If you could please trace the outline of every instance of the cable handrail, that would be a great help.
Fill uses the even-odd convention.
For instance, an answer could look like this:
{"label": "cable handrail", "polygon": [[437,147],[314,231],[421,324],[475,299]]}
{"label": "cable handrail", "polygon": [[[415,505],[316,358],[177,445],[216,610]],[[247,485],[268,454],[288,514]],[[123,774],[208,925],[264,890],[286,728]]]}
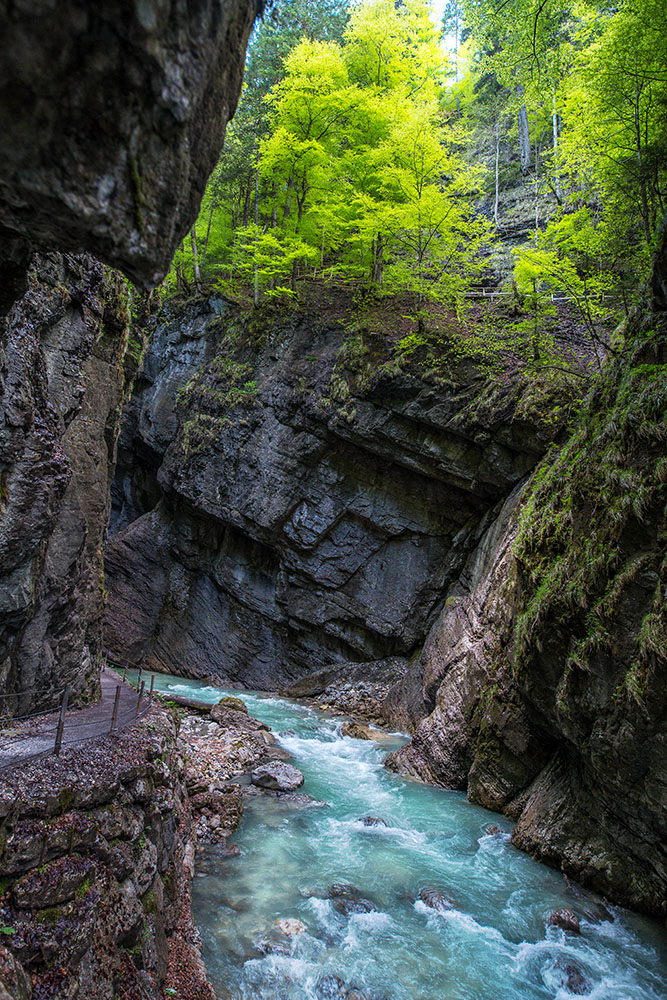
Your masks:
{"label": "cable handrail", "polygon": [[[69,698],[70,686],[66,685],[60,689],[47,688],[39,689],[35,688],[11,695],[17,697],[23,694],[47,691],[60,694],[59,703],[50,709],[15,717],[8,716],[0,717],[0,771],[4,771],[26,761],[50,755],[59,755],[62,746],[70,746],[115,733],[126,728],[135,721],[144,717],[152,708],[155,674],[151,674],[150,690],[145,693],[146,681],[141,679],[142,671],[140,667],[137,685],[136,705],[128,712],[125,704],[119,713],[122,692],[127,671],[127,666],[123,673],[123,678],[117,685],[109,722],[102,716],[74,719],[67,713]],[[1,735],[10,736],[12,724],[41,719],[57,713],[58,717],[48,724],[37,724],[32,731],[20,730],[14,738],[2,740]],[[42,745],[35,752],[16,755],[16,747],[36,741]],[[88,735],[77,735],[81,729],[91,730]],[[126,684],[126,692],[132,694],[132,685]],[[2,762],[2,756],[11,755],[9,760]],[[98,708],[104,705],[103,699]]]}

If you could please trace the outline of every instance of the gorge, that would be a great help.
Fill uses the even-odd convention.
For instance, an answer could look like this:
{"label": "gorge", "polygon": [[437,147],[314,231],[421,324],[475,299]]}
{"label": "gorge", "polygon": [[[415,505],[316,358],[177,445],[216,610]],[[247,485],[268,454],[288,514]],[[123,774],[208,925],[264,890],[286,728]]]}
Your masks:
{"label": "gorge", "polygon": [[[367,781],[394,789],[407,804],[394,825],[404,831],[420,801],[455,802],[451,831],[474,815],[476,851],[496,851],[474,806],[504,814],[502,850],[519,890],[533,862],[513,853],[514,846],[608,900],[662,921],[667,915],[666,595],[667,231],[654,211],[640,269],[599,293],[624,306],[595,316],[579,307],[587,249],[577,244],[575,270],[521,278],[567,242],[566,223],[603,195],[578,192],[566,137],[524,174],[517,154],[486,121],[491,102],[466,112],[478,155],[495,160],[495,244],[487,232],[493,193],[462,172],[458,133],[446,163],[438,152],[432,198],[453,186],[458,232],[467,243],[464,263],[443,234],[441,250],[408,275],[405,244],[385,234],[415,225],[395,192],[407,124],[386,125],[385,90],[370,98],[358,56],[364,38],[363,3],[347,28],[332,5],[308,22],[307,41],[281,37],[279,12],[252,49],[246,97],[228,137],[229,183],[215,163],[240,92],[245,48],[257,10],[254,3],[198,3],[54,4],[28,1],[3,5],[0,113],[8,151],[0,169],[0,678],[14,718],[54,708],[53,692],[67,685],[75,710],[96,700],[103,661],[193,680],[193,689],[263,691],[309,702],[294,718],[313,721],[312,705],[408,735],[391,743],[384,774],[375,745],[355,750],[374,764]],[[10,908],[0,952],[0,996],[114,999],[124,975],[127,1000],[170,997],[187,986],[168,978],[182,946],[197,967],[197,938],[189,914],[196,803],[175,747],[178,710],[138,723],[135,763],[129,733],[63,754],[56,765],[35,761],[2,778],[2,904]],[[315,167],[328,175],[286,175],[280,137],[294,127],[292,97],[305,75],[325,104],[309,106],[345,128]],[[384,236],[348,215],[340,184],[366,184],[371,163],[395,202],[382,208],[378,187],[354,188],[348,206],[374,200],[376,218],[392,219]],[[32,890],[40,913],[69,906],[62,919],[77,930],[58,973],[55,938],[38,937]],[[659,981],[590,978],[589,996],[659,997]],[[272,32],[285,47],[283,76],[257,75],[251,61]],[[248,115],[266,124],[252,96],[265,78],[274,87],[272,132],[244,131]],[[577,995],[553,966],[520,997]],[[388,106],[423,67],[415,55],[409,73],[387,56]],[[211,844],[198,855],[213,895],[228,871]],[[107,752],[117,763],[88,802],[85,777]],[[401,11],[378,1],[369,24],[423,15],[415,2]],[[248,831],[282,815],[267,798],[249,805]],[[293,987],[285,972],[285,997],[324,996],[336,983]],[[195,878],[195,911],[216,924],[203,878]],[[63,900],[51,888],[66,858],[76,871]],[[327,713],[322,755],[337,754],[340,731]],[[396,995],[432,999],[428,982],[407,979]],[[518,926],[501,931],[514,947],[544,935]],[[290,954],[312,963],[320,945],[303,938]],[[347,988],[391,995],[390,984],[346,980]],[[454,280],[430,300],[427,285],[442,270]],[[654,140],[657,195],[663,185],[661,132]],[[125,826],[104,813],[118,794],[126,811]],[[538,205],[540,170],[548,169],[552,188]],[[123,912],[115,925],[101,903],[106,894]],[[550,870],[531,867],[551,888],[564,883]],[[662,929],[642,923],[658,954]],[[560,214],[567,180],[576,206]],[[592,271],[620,258],[605,248]],[[378,848],[380,874],[395,863]],[[368,160],[345,159],[357,143]],[[355,114],[368,126],[368,153]],[[244,827],[242,852],[256,850]]]}

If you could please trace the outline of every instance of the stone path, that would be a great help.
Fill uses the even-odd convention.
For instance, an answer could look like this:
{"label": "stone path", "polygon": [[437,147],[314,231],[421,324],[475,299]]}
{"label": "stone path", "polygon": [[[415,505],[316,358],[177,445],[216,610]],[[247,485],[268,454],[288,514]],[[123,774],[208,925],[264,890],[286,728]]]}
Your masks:
{"label": "stone path", "polygon": [[[113,708],[117,686],[121,687],[116,729],[125,729],[135,721],[138,696],[137,692],[110,670],[104,669],[101,674],[101,700],[95,705],[86,709],[74,709],[66,714],[63,731],[62,744],[64,748],[107,734],[110,730]],[[31,758],[52,753],[55,742],[59,713],[56,711],[46,716],[9,723],[0,729],[0,772]],[[143,714],[150,704],[145,695],[139,712]]]}

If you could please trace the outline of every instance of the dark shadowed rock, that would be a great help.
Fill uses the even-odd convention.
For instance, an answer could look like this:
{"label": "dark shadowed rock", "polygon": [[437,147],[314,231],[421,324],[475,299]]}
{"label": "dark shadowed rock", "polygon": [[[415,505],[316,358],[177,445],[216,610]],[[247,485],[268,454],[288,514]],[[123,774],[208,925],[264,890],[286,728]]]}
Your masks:
{"label": "dark shadowed rock", "polygon": [[[109,487],[113,466],[113,449],[124,382],[123,355],[129,318],[127,283],[90,258],[51,254],[35,259],[28,292],[0,322],[0,558],[0,661],[7,690],[42,689],[42,704],[50,705],[48,690],[71,684],[71,697],[91,697],[97,688],[102,647],[101,621],[103,602],[101,551],[109,509]],[[39,695],[29,693],[12,706],[17,714],[30,709]]]}
{"label": "dark shadowed rock", "polygon": [[387,825],[386,821],[380,817],[370,816],[365,816],[358,819],[362,824],[367,827],[386,827]]}
{"label": "dark shadowed rock", "polygon": [[284,792],[294,792],[304,783],[304,775],[294,766],[282,761],[276,761],[261,765],[253,770],[251,774],[251,782],[259,787]]}
{"label": "dark shadowed rock", "polygon": [[569,994],[577,996],[585,996],[592,992],[593,986],[578,963],[571,959],[559,959],[556,964],[556,967],[560,976],[562,986],[566,989]]}
{"label": "dark shadowed rock", "polygon": [[[240,94],[246,42],[255,16],[255,0],[204,0],[196,5],[145,0],[128,4],[117,0],[85,5],[69,0],[53,3],[28,0],[0,6],[0,127],[3,137],[3,155],[0,161],[0,226],[8,237],[0,242],[0,266],[17,266],[21,239],[35,247],[91,252],[143,285],[156,283],[166,271],[174,251],[196,216],[206,181],[217,160],[226,127]],[[6,255],[2,252],[12,237],[15,244]]]}
{"label": "dark shadowed rock", "polygon": [[[285,689],[304,675],[332,671],[301,686],[298,692],[367,718],[411,727],[433,704],[406,677],[412,668],[410,657],[422,641],[445,592],[479,538],[489,513],[534,464],[551,434],[511,415],[518,396],[508,385],[487,411],[478,406],[479,378],[472,368],[456,372],[451,384],[434,385],[417,369],[354,388],[354,416],[345,419],[330,390],[341,374],[336,361],[348,335],[344,322],[301,313],[257,317],[263,331],[249,330],[230,302],[218,295],[166,307],[158,321],[135,395],[127,411],[120,442],[111,537],[105,558],[110,590],[106,635],[109,651],[121,659],[201,678],[218,671],[221,680],[270,690]],[[393,343],[380,337],[375,348],[392,357]],[[253,390],[229,393],[237,381]],[[214,359],[227,357],[224,376]],[[207,432],[199,432],[204,411]]]}
{"label": "dark shadowed rock", "polygon": [[444,889],[437,887],[423,887],[419,892],[418,897],[424,904],[430,908],[442,913],[455,909],[455,905]]}
{"label": "dark shadowed rock", "polygon": [[552,912],[547,918],[546,923],[548,927],[553,926],[572,934],[580,934],[580,920],[576,913],[570,909],[566,908],[561,908]]}

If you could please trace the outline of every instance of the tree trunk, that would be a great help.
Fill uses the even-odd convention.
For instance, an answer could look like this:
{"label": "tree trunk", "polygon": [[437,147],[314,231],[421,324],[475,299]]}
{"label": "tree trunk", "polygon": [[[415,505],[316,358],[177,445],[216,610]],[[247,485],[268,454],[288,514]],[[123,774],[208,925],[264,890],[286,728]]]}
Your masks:
{"label": "tree trunk", "polygon": [[208,220],[206,233],[201,256],[201,269],[203,270],[208,247],[215,202],[212,196]]}
{"label": "tree trunk", "polygon": [[193,274],[195,287],[199,292],[201,285],[199,259],[195,226],[193,225],[190,232],[193,261]]}
{"label": "tree trunk", "polygon": [[[254,220],[257,231],[256,238],[258,240],[259,214],[259,161],[255,169],[255,193],[254,216]],[[254,267],[254,305],[259,306],[259,277],[257,260],[255,258]]]}
{"label": "tree trunk", "polygon": [[499,117],[496,121],[495,134],[495,189],[494,212],[494,221],[497,228],[499,225],[499,142],[500,124]]}
{"label": "tree trunk", "polygon": [[[521,171],[524,176],[528,173],[531,163],[531,145],[526,105],[524,103],[519,110],[517,117],[518,122],[519,147]],[[523,85],[518,85],[517,90],[518,96],[523,96],[524,90]]]}
{"label": "tree trunk", "polygon": [[553,94],[553,104],[552,119],[553,139],[554,161],[554,191],[559,205],[562,204],[562,196],[560,178],[559,147],[560,126],[556,100],[556,92],[554,87]]}
{"label": "tree trunk", "polygon": [[247,180],[243,212],[243,225],[245,228],[248,224],[249,220],[251,197],[252,185],[252,172],[249,172]]}

